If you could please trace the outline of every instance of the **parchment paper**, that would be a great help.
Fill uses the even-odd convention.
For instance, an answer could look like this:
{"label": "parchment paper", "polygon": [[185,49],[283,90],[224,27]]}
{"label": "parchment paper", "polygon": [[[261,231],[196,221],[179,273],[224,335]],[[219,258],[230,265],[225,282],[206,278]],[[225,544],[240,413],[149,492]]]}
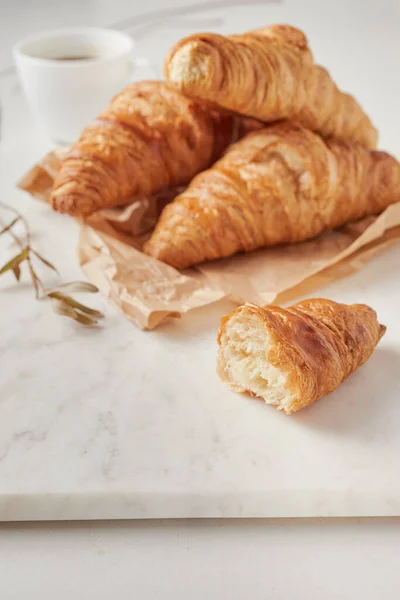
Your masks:
{"label": "parchment paper", "polygon": [[[81,264],[88,278],[130,319],[142,329],[152,329],[168,318],[177,317],[190,310],[228,297],[238,302],[250,301],[260,304],[288,302],[322,285],[360,270],[374,255],[400,239],[400,203],[389,206],[379,217],[370,217],[348,225],[339,230],[322,235],[311,241],[256,251],[209,263],[181,272],[142,253],[141,249],[155,224],[163,206],[182,190],[166,191],[150,198],[135,199],[125,208],[101,211],[80,225],[79,254]],[[47,155],[22,178],[18,185],[36,197],[47,202],[60,159],[66,151],[57,150]]]}

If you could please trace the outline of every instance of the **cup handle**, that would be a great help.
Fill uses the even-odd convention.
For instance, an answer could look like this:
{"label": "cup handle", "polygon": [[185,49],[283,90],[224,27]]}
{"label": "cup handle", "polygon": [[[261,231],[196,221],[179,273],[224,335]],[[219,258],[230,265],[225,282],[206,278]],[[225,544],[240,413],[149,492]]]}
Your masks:
{"label": "cup handle", "polygon": [[162,73],[160,67],[154,63],[146,57],[132,57],[132,63],[133,73],[137,69],[145,69],[151,71],[156,80],[162,79]]}

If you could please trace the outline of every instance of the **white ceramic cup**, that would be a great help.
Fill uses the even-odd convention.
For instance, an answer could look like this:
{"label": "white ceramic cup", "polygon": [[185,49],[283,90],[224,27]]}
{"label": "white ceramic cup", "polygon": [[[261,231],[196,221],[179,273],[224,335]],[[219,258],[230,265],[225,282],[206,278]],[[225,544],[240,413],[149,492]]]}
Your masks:
{"label": "white ceramic cup", "polygon": [[144,61],[133,58],[134,41],[129,35],[114,30],[97,28],[68,28],[47,31],[29,36],[15,45],[13,49],[15,61],[22,86],[35,117],[54,141],[68,143],[75,141],[84,126],[90,123],[100,112],[106,108],[111,98],[122,89],[129,79],[136,61],[143,67]]}

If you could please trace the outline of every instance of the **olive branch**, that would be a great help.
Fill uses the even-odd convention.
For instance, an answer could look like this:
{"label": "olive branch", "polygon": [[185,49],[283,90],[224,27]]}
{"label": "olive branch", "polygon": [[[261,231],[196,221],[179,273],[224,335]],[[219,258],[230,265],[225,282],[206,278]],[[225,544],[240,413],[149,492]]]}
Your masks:
{"label": "olive branch", "polygon": [[[56,313],[70,318],[82,325],[89,326],[96,325],[104,316],[101,312],[84,305],[73,298],[70,294],[84,292],[97,293],[99,288],[87,282],[78,281],[67,283],[51,289],[47,289],[35,270],[35,262],[39,261],[48,268],[58,273],[56,267],[32,247],[30,229],[26,218],[14,208],[0,201],[0,208],[12,213],[14,216],[11,221],[6,224],[0,219],[0,237],[4,234],[11,236],[19,249],[18,253],[0,268],[0,276],[11,271],[18,282],[21,277],[21,266],[25,263],[35,292],[36,299],[40,300],[49,299],[53,309]],[[22,238],[15,233],[15,227],[18,223],[22,223],[24,230],[24,237]]]}

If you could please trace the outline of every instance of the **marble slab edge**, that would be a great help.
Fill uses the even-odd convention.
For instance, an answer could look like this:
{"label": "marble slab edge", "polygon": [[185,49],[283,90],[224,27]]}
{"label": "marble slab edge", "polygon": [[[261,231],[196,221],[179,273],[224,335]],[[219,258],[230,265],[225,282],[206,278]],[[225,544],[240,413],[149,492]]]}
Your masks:
{"label": "marble slab edge", "polygon": [[328,500],[326,491],[304,491],[288,492],[286,496],[281,491],[274,493],[255,492],[251,493],[210,494],[156,493],[152,492],[136,493],[117,492],[107,494],[99,493],[71,494],[67,493],[51,494],[9,494],[0,496],[0,521],[104,520],[138,519],[199,518],[289,518],[342,517],[375,517],[400,516],[400,488],[398,492],[384,495],[378,492],[333,491],[328,494]]}

